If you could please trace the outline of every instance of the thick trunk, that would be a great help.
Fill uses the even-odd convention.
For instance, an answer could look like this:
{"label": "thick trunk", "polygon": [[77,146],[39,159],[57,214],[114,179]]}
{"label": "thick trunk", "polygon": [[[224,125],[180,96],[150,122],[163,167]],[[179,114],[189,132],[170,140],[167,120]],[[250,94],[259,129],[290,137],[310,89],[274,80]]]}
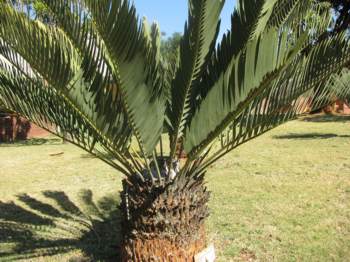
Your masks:
{"label": "thick trunk", "polygon": [[206,241],[204,227],[204,221],[208,214],[208,209],[207,205],[209,198],[209,194],[204,184],[203,176],[199,176],[190,178],[185,176],[175,179],[175,181],[167,186],[155,186],[142,182],[136,176],[123,182],[122,202],[121,207],[124,215],[123,228],[123,232],[124,238],[122,250],[122,261],[193,261],[195,255],[196,255],[206,247]]}
{"label": "thick trunk", "polygon": [[198,232],[198,238],[184,246],[177,243],[166,238],[160,239],[144,239],[146,240],[138,239],[125,239],[122,249],[122,262],[141,261],[161,261],[167,262],[194,261],[194,257],[203,250],[206,246],[206,240],[204,228]]}

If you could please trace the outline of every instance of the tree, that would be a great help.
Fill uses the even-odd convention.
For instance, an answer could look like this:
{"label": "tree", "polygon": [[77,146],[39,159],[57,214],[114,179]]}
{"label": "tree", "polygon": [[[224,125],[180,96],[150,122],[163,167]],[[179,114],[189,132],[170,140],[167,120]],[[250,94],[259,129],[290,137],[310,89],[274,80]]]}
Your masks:
{"label": "tree", "polygon": [[175,32],[169,37],[161,42],[161,53],[163,58],[167,61],[171,59],[174,60],[178,57],[178,55],[180,44],[182,38],[182,34],[178,32]]}
{"label": "tree", "polygon": [[[17,112],[42,127],[91,153],[124,175],[121,208],[123,212],[123,257],[125,261],[190,261],[206,244],[205,239],[204,222],[209,213],[207,205],[209,196],[204,180],[207,168],[233,149],[304,112],[314,94],[318,94],[312,106],[319,107],[329,102],[329,90],[324,88],[318,92],[331,75],[336,74],[350,61],[349,43],[343,31],[319,41],[313,40],[326,31],[331,20],[331,13],[324,13],[324,19],[313,19],[312,13],[319,7],[314,1],[282,1],[240,0],[232,16],[232,27],[216,48],[220,13],[225,1],[190,0],[188,21],[181,41],[176,65],[169,66],[160,54],[160,32],[157,25],[148,26],[146,19],[140,24],[134,6],[127,1],[111,0],[54,0],[44,0],[56,22],[55,26],[31,20],[3,2],[0,9],[0,54],[7,60],[0,64],[0,99],[8,109]],[[181,141],[188,156],[185,162],[180,162],[176,146]],[[339,97],[347,94],[344,88],[331,88]]]}
{"label": "tree", "polygon": [[53,18],[49,10],[44,3],[40,0],[11,0],[10,2],[15,9],[26,14],[27,16],[32,18],[34,19],[38,19],[45,23],[53,23]]}
{"label": "tree", "polygon": [[333,28],[333,31],[340,31],[344,30],[349,29],[350,25],[350,1],[348,0],[320,0],[323,2],[329,2],[332,6],[334,10],[335,14],[335,19]]}

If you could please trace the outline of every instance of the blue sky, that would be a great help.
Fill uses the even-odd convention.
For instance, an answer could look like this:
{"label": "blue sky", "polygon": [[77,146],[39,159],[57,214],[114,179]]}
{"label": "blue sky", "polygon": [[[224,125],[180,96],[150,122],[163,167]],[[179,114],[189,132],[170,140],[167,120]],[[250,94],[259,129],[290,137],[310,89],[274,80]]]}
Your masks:
{"label": "blue sky", "polygon": [[[162,32],[166,32],[168,37],[174,32],[183,32],[184,25],[187,18],[188,11],[187,6],[188,0],[134,0],[138,13],[141,17],[146,16],[149,22],[156,21],[159,23]],[[233,10],[235,4],[235,0],[226,0],[225,6],[222,15],[222,19],[221,32],[227,31],[226,29],[230,28],[230,16]],[[219,0],[212,0],[217,1]]]}

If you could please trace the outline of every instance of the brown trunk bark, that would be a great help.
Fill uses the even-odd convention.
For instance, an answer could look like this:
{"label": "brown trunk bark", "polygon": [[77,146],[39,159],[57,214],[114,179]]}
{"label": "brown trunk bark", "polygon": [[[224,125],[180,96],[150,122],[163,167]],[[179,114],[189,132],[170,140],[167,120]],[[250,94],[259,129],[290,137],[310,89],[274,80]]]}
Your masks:
{"label": "brown trunk bark", "polygon": [[209,213],[207,205],[209,198],[209,193],[206,188],[204,182],[204,174],[195,176],[182,176],[176,177],[173,183],[163,186],[153,186],[139,180],[136,176],[123,181],[123,187],[121,209],[124,214],[124,219],[122,223],[123,236],[124,234],[122,249],[122,261],[128,262],[133,261],[147,262],[152,261],[171,262],[194,261],[194,257],[206,247],[206,240],[204,226],[204,222]]}
{"label": "brown trunk bark", "polygon": [[195,256],[203,250],[206,246],[206,238],[204,228],[199,233],[198,238],[191,243],[188,243],[188,245],[182,246],[175,243],[166,239],[153,239],[147,240],[135,239],[131,239],[127,241],[123,244],[122,251],[122,262],[131,262],[138,261],[147,262],[151,261],[168,262],[185,262],[189,261],[193,262]]}

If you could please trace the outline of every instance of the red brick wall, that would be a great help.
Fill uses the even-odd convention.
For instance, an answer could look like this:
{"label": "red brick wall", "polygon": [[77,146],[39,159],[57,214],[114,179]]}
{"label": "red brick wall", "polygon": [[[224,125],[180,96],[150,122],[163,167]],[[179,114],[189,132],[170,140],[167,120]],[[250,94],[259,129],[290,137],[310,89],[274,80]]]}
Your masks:
{"label": "red brick wall", "polygon": [[50,133],[29,122],[29,121],[21,117],[15,115],[5,114],[0,114],[0,142],[12,142],[16,140],[25,140],[29,138],[40,137],[44,137],[49,135]]}
{"label": "red brick wall", "polygon": [[339,113],[348,114],[346,115],[350,114],[350,108],[348,104],[341,101],[338,101],[337,104]]}
{"label": "red brick wall", "polygon": [[15,115],[1,115],[0,118],[0,142],[12,142],[16,140],[23,140],[27,139],[29,131],[31,127],[30,122],[23,118],[19,117]]}
{"label": "red brick wall", "polygon": [[31,128],[28,134],[28,138],[32,138],[45,137],[49,135],[50,135],[50,133],[43,129],[31,123]]}

